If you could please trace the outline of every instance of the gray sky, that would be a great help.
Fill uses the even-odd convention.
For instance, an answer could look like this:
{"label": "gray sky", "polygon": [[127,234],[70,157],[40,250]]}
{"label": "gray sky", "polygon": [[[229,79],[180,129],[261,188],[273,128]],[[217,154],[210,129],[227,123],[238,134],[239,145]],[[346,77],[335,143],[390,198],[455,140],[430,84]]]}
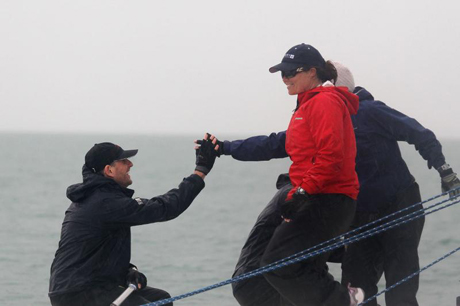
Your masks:
{"label": "gray sky", "polygon": [[0,131],[68,132],[103,133],[112,132],[168,134],[201,134],[205,132],[222,133],[265,134],[286,129],[296,98],[289,96],[279,74],[270,74],[267,68],[278,63],[289,48],[303,42],[315,46],[325,58],[340,61],[352,69],[357,84],[366,87],[376,98],[416,119],[442,138],[458,138],[460,108],[458,94],[460,63],[460,33],[459,2],[415,0],[398,1],[348,0],[295,1],[249,0],[176,1],[62,0],[1,0],[0,8]]}

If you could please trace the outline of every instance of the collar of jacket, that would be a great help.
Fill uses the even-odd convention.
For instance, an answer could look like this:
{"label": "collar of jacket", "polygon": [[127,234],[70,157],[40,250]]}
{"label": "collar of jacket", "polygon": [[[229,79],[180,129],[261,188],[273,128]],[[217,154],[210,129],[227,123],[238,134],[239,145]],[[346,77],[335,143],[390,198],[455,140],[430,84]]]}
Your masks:
{"label": "collar of jacket", "polygon": [[114,190],[112,191],[120,191],[128,197],[132,197],[134,193],[134,190],[127,188],[122,187],[117,183],[115,181],[104,176],[93,172],[84,165],[82,171],[83,178],[83,182],[69,186],[67,190],[67,196],[71,201],[75,202],[80,201],[97,190],[101,188],[109,188]]}
{"label": "collar of jacket", "polygon": [[327,91],[331,91],[331,88],[335,88],[335,87],[326,86],[328,87],[318,86],[302,93],[298,94],[297,101],[297,105],[295,110],[297,110],[301,105],[305,103],[316,95],[321,92]]}
{"label": "collar of jacket", "polygon": [[338,96],[344,102],[347,107],[350,114],[352,115],[356,114],[359,107],[359,100],[358,96],[353,93],[349,92],[347,88],[343,87],[327,86],[320,86],[299,94],[298,97],[296,111],[299,107],[307,102],[311,99],[318,94],[322,92],[330,92]]}
{"label": "collar of jacket", "polygon": [[358,86],[354,89],[353,93],[357,95],[358,96],[360,101],[371,100],[372,100],[373,102],[374,98],[371,93],[364,88],[359,86]]}

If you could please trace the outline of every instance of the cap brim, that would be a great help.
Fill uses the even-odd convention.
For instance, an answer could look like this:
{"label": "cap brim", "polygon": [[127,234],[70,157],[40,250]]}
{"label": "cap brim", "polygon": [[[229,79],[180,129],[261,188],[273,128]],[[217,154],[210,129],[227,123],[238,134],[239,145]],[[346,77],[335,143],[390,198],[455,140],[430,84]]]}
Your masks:
{"label": "cap brim", "polygon": [[285,72],[294,70],[302,66],[301,64],[295,63],[284,63],[282,62],[270,68],[269,67],[269,72],[272,73],[274,73],[280,71],[285,71]]}
{"label": "cap brim", "polygon": [[136,149],[132,150],[124,150],[123,153],[116,159],[119,160],[129,158],[135,156],[138,152],[138,150]]}

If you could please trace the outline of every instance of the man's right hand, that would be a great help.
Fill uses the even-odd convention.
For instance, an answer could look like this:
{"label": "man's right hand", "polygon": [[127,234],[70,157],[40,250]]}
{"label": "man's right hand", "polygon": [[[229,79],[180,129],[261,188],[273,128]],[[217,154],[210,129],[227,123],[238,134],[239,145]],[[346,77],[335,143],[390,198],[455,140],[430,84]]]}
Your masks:
{"label": "man's right hand", "polygon": [[215,149],[215,144],[210,138],[211,134],[205,134],[204,139],[195,142],[201,146],[196,147],[196,166],[195,170],[201,172],[206,175],[209,173],[213,166],[217,155]]}

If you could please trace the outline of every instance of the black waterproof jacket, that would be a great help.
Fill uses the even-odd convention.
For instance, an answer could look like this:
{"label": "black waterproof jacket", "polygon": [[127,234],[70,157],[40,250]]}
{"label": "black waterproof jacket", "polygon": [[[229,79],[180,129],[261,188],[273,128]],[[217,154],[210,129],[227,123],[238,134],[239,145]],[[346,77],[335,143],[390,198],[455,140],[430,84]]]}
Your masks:
{"label": "black waterproof jacket", "polygon": [[187,209],[194,199],[204,187],[204,181],[197,175],[192,175],[184,179],[177,188],[171,190],[165,194],[151,199],[132,198],[134,191],[120,186],[116,182],[101,175],[95,174],[83,165],[83,183],[72,185],[67,190],[67,197],[73,202],[67,210],[63,221],[60,241],[51,268],[49,295],[53,296],[71,292],[81,291],[92,286],[106,286],[112,284],[123,284],[130,264],[131,248],[131,241],[130,228],[132,226],[174,219]]}

